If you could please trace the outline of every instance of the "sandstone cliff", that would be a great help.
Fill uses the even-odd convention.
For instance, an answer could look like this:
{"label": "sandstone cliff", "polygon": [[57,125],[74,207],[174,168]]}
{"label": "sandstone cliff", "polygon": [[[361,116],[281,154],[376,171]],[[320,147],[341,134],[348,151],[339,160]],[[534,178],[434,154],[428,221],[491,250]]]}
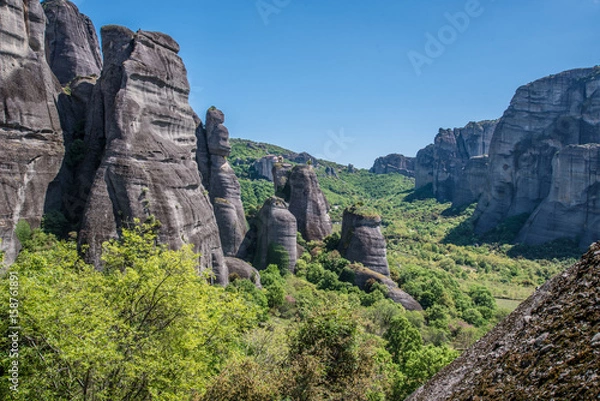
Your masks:
{"label": "sandstone cliff", "polygon": [[5,261],[9,263],[13,261],[20,246],[14,234],[14,227],[19,220],[25,220],[33,226],[39,226],[47,199],[48,186],[55,178],[61,165],[64,153],[63,140],[55,99],[61,88],[46,62],[44,33],[46,22],[44,12],[38,0],[5,0],[0,3],[0,136],[0,189],[3,200],[0,205],[0,224],[1,250],[5,251]]}
{"label": "sandstone cliff", "polygon": [[596,400],[600,392],[599,368],[600,348],[600,294],[600,243],[595,243],[580,262],[548,282],[489,333],[409,397],[408,401],[459,400]]}
{"label": "sandstone cliff", "polygon": [[[538,222],[530,221],[521,235],[523,241],[536,243],[545,238],[557,237],[544,233],[539,222],[542,217],[547,220],[546,227],[557,227],[566,236],[573,238],[580,237],[587,241],[591,238],[585,226],[581,225],[582,217],[579,213],[587,213],[588,207],[581,205],[577,208],[570,207],[569,218],[565,219],[565,211],[554,201],[559,194],[555,191],[552,197],[548,198],[554,186],[577,170],[579,175],[594,174],[592,164],[578,161],[569,156],[578,151],[583,153],[587,150],[571,149],[553,165],[556,154],[570,145],[582,145],[600,142],[600,68],[572,70],[544,78],[519,88],[499,123],[490,145],[488,182],[476,212],[477,222],[476,229],[478,233],[483,233],[495,227],[499,222],[508,217],[532,213],[547,199],[542,214],[536,212]],[[579,194],[574,196],[580,197],[583,183],[579,182]],[[565,227],[559,227],[559,222],[567,223]],[[597,203],[591,202],[590,207],[594,208]],[[570,167],[568,160],[576,164]],[[587,171],[580,170],[585,164]],[[594,190],[590,187],[592,200]],[[549,212],[553,206],[556,212]],[[593,213],[597,215],[597,207]]]}
{"label": "sandstone cliff", "polygon": [[241,199],[241,189],[237,178],[227,159],[231,150],[229,142],[229,132],[223,124],[225,120],[223,112],[215,108],[207,110],[205,127],[200,123],[196,132],[198,144],[196,158],[205,188],[209,191],[209,196],[214,208],[224,254],[228,256],[236,256],[247,231],[247,224]]}
{"label": "sandstone cliff", "polygon": [[101,78],[95,88],[90,112],[94,117],[92,122],[87,121],[86,142],[88,153],[85,170],[93,171],[94,157],[99,159],[99,167],[94,178],[80,236],[80,242],[89,244],[88,259],[98,265],[102,242],[117,235],[120,229],[134,218],[144,219],[154,215],[162,224],[158,239],[174,249],[188,242],[195,246],[195,250],[202,253],[201,266],[214,269],[218,283],[227,284],[227,273],[212,207],[203,187],[195,158],[197,120],[188,102],[189,86],[184,65],[178,54],[179,46],[171,37],[160,33],[141,31],[135,33],[123,27],[105,26],[101,30],[104,56],[104,67]]}
{"label": "sandstone cliff", "polygon": [[289,210],[297,220],[298,230],[306,241],[321,240],[332,233],[332,224],[328,213],[329,206],[320,188],[315,171],[311,165],[297,165],[291,172],[287,184],[289,187]]}
{"label": "sandstone cliff", "polygon": [[[486,155],[498,121],[484,121],[480,122],[471,122],[463,128],[447,129],[441,129],[435,139],[434,144],[418,152],[415,167],[416,189],[431,183],[433,187],[433,194],[440,201],[449,201],[458,206],[474,202],[478,199],[481,194],[478,177],[482,174],[480,159],[473,163],[469,163],[471,158]],[[470,180],[475,178],[476,182]]]}
{"label": "sandstone cliff", "polygon": [[400,154],[391,154],[377,159],[376,159],[373,166],[370,170],[371,173],[378,174],[383,174],[398,173],[410,177],[415,177],[415,164],[416,158],[412,157],[408,157]]}
{"label": "sandstone cliff", "polygon": [[47,0],[42,3],[47,18],[46,37],[46,54],[49,65],[61,84],[65,85],[76,77],[99,76],[102,68],[102,63],[96,30],[91,20],[86,16],[80,13],[76,5],[66,0]]}

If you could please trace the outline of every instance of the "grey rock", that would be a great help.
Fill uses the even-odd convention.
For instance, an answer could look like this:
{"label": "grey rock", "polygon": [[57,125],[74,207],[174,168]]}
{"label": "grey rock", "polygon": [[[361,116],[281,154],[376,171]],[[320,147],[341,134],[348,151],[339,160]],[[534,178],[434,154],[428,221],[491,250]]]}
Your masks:
{"label": "grey rock", "polygon": [[342,225],[341,238],[339,248],[340,254],[345,258],[352,262],[361,263],[366,267],[378,273],[389,277],[390,273],[387,258],[386,243],[380,229],[381,221],[381,216],[376,216],[364,215],[352,208],[349,208],[344,211]]}
{"label": "grey rock", "polygon": [[56,177],[64,156],[63,139],[56,104],[60,86],[50,69],[45,58],[45,16],[39,1],[29,0],[5,0],[0,3],[0,137],[0,191],[3,200],[0,205],[0,250],[5,251],[5,262],[13,263],[20,246],[14,234],[14,227],[19,220],[24,220],[34,227],[39,227],[47,199],[48,186]]}
{"label": "grey rock", "polygon": [[599,347],[600,345],[600,332],[593,337],[591,341],[591,345],[594,347]]}
{"label": "grey rock", "polygon": [[552,179],[550,192],[527,220],[516,241],[531,244],[539,244],[562,238],[580,238],[580,245],[584,247],[592,241],[600,238],[600,144],[589,144],[587,145],[571,145],[564,148],[555,154],[552,166]]}
{"label": "grey rock", "polygon": [[347,168],[347,172],[351,174],[352,174],[356,173],[356,169],[354,165],[352,164],[348,164]]}
{"label": "grey rock", "polygon": [[252,164],[251,168],[253,172],[253,178],[258,179],[264,179],[269,181],[273,181],[273,166],[280,161],[280,157],[275,155],[267,155],[256,161]]}
{"label": "grey rock", "polygon": [[[468,171],[467,167],[471,158],[487,155],[493,133],[497,125],[497,121],[482,121],[480,122],[471,122],[462,128],[448,129],[440,129],[433,145],[424,149],[418,153],[415,165],[416,189],[431,183],[434,196],[440,201],[452,201],[456,207],[476,201],[481,194],[481,187],[478,187],[480,173],[476,168],[481,166],[480,159],[472,163]],[[470,178],[476,179],[477,183],[471,183]],[[473,175],[474,167],[477,172]]]}
{"label": "grey rock", "polygon": [[47,18],[46,37],[46,54],[49,65],[61,84],[65,85],[76,77],[99,76],[102,68],[102,62],[98,40],[95,28],[91,20],[86,16],[80,13],[76,5],[66,0],[45,0],[42,5]]}
{"label": "grey rock", "polygon": [[405,309],[413,311],[417,310],[418,311],[423,310],[420,304],[408,294],[399,288],[396,282],[395,282],[388,277],[372,270],[359,265],[354,267],[355,281],[353,283],[363,290],[366,290],[371,279],[386,286],[388,290],[387,296],[395,302],[401,304]]}
{"label": "grey rock", "polygon": [[230,257],[225,257],[225,262],[227,266],[229,274],[230,282],[231,280],[231,276],[235,275],[240,278],[249,280],[254,283],[257,288],[262,288],[259,272],[249,264],[241,259]]}
{"label": "grey rock", "polygon": [[316,168],[317,167],[319,166],[318,159],[315,157],[305,152],[302,152],[298,154],[294,153],[290,154],[286,154],[282,156],[284,159],[289,160],[294,163],[303,164],[309,164]]}
{"label": "grey rock", "polygon": [[263,270],[273,261],[269,260],[269,251],[276,246],[281,246],[286,251],[289,258],[289,264],[288,269],[292,272],[294,272],[297,259],[297,223],[295,217],[288,211],[288,206],[284,200],[275,196],[266,200],[257,217],[253,228],[254,234],[250,233],[250,237],[254,236],[256,245],[255,245],[252,257],[254,261],[253,265],[259,270]]}
{"label": "grey rock", "polygon": [[329,206],[320,188],[316,174],[312,166],[308,165],[299,165],[292,168],[287,185],[289,185],[289,210],[297,220],[298,230],[306,241],[318,241],[322,240],[332,232],[332,225],[329,213]]}
{"label": "grey rock", "polygon": [[376,159],[373,166],[370,170],[371,173],[378,174],[383,174],[398,173],[410,177],[415,177],[415,164],[416,158],[412,157],[408,157],[400,154],[391,154],[377,159]]}
{"label": "grey rock", "polygon": [[289,187],[288,183],[289,177],[293,168],[293,165],[289,163],[277,162],[273,167],[272,173],[275,191],[276,196],[289,200]]}
{"label": "grey rock", "polygon": [[[553,170],[553,161],[557,152],[570,145],[581,145],[600,142],[600,68],[596,68],[572,70],[541,79],[519,88],[499,123],[490,145],[489,180],[476,210],[476,232],[484,233],[495,227],[507,217],[533,213],[549,195],[553,186],[555,172],[559,175],[558,183],[570,168],[561,165],[557,171]],[[541,230],[526,228],[521,236],[524,241],[536,243],[547,235],[540,224],[536,224]],[[555,215],[559,221],[566,211],[558,209],[556,213],[544,213],[552,226]],[[559,158],[560,162],[567,162],[566,158]],[[583,225],[581,235],[586,231]]]}
{"label": "grey rock", "polygon": [[95,176],[88,201],[79,240],[90,245],[86,258],[100,267],[101,242],[117,236],[120,229],[126,226],[135,218],[144,219],[154,215],[162,224],[158,239],[172,248],[178,248],[188,242],[201,254],[200,267],[214,270],[217,283],[226,284],[228,277],[213,209],[202,185],[195,158],[197,120],[188,102],[189,88],[184,65],[177,53],[179,47],[173,39],[161,33],[141,31],[135,33],[123,27],[105,26],[101,30],[103,44],[104,68],[101,78],[95,88],[89,112],[96,117],[86,125],[86,141],[92,160],[100,154],[100,164]]}
{"label": "grey rock", "polygon": [[247,224],[241,199],[241,187],[233,169],[227,160],[231,149],[228,130],[223,124],[225,120],[224,112],[211,106],[206,115],[206,125],[203,129],[201,122],[196,131],[198,145],[196,155],[196,159],[203,179],[203,183],[209,192],[211,202],[214,208],[224,254],[228,256],[236,256],[247,231]]}
{"label": "grey rock", "polygon": [[510,400],[517,399],[566,399],[577,393],[577,399],[595,399],[600,392],[600,381],[588,379],[598,370],[598,353],[590,339],[589,328],[597,325],[598,308],[597,288],[600,284],[600,276],[598,272],[598,256],[594,254],[600,249],[600,243],[595,243],[580,262],[550,280],[486,335],[409,397],[408,401],[496,399]]}
{"label": "grey rock", "polygon": [[340,178],[339,177],[337,173],[336,169],[330,166],[327,166],[325,170],[325,174],[328,176],[336,178]]}

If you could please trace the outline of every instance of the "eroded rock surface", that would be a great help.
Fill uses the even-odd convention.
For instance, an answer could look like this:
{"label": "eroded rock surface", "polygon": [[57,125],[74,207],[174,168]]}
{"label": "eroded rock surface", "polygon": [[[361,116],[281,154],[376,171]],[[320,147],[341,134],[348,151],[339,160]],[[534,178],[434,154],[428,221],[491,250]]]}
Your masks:
{"label": "eroded rock surface", "polygon": [[[570,157],[559,157],[560,164],[553,166],[556,153],[571,145],[582,145],[600,142],[600,68],[572,70],[544,78],[519,88],[499,123],[490,145],[489,175],[488,184],[478,205],[476,230],[479,234],[487,232],[507,217],[533,213],[549,196],[554,182],[558,183],[574,171],[579,170],[583,164]],[[546,235],[541,225],[537,223],[529,225],[521,235],[522,240],[537,242]],[[550,197],[544,208],[544,218],[548,220],[548,227],[555,226],[564,218],[564,211],[557,209],[555,213],[549,213],[550,202],[559,207]],[[569,215],[576,221],[582,220],[574,214],[572,209]],[[583,225],[578,235],[584,236],[586,230]],[[572,168],[565,164],[571,159],[574,164]],[[564,234],[572,235],[571,226]],[[589,208],[579,206],[579,211],[585,211]],[[571,149],[567,154],[573,154],[577,149]]]}
{"label": "eroded rock surface", "polygon": [[227,160],[231,150],[229,142],[229,132],[224,125],[225,117],[222,111],[211,107],[206,113],[206,123],[204,127],[200,124],[196,132],[198,140],[198,145],[196,157],[205,187],[209,192],[210,199],[213,204],[224,254],[228,256],[236,256],[247,231],[247,224],[241,199],[241,188],[234,171]]}
{"label": "eroded rock surface", "polygon": [[98,40],[95,28],[91,20],[86,16],[80,13],[76,5],[66,0],[45,0],[42,5],[47,18],[46,37],[46,52],[48,63],[61,84],[65,85],[77,77],[99,76],[102,68],[102,62]]}
{"label": "eroded rock surface", "polygon": [[377,215],[368,215],[360,212],[353,208],[349,208],[344,211],[343,216],[341,238],[339,248],[340,254],[345,258],[352,262],[362,263],[366,267],[378,273],[389,277],[390,273],[387,258],[386,243],[380,228],[381,222],[381,217]]}
{"label": "eroded rock surface", "polygon": [[306,241],[318,241],[322,240],[332,232],[332,225],[330,217],[328,213],[329,206],[320,188],[316,174],[312,166],[308,165],[299,165],[294,167],[290,174],[287,184],[289,187],[289,211],[295,216],[298,226],[298,230]]}
{"label": "eroded rock surface", "polygon": [[48,186],[55,178],[61,165],[64,153],[63,140],[55,99],[60,91],[60,86],[47,63],[45,56],[45,42],[44,35],[46,22],[44,12],[38,0],[5,0],[0,3],[0,137],[0,189],[3,200],[0,204],[0,249],[5,251],[5,262],[13,262],[20,247],[14,233],[15,226],[19,220],[25,220],[34,227],[39,227],[47,199]]}
{"label": "eroded rock surface", "polygon": [[229,274],[229,280],[236,278],[245,279],[249,280],[259,288],[262,288],[259,272],[249,264],[242,260],[237,258],[225,257],[225,262],[227,266]]}
{"label": "eroded rock surface", "polygon": [[[441,129],[435,139],[434,144],[420,151],[417,155],[415,166],[416,189],[431,183],[433,187],[433,194],[441,202],[451,201],[457,206],[474,202],[480,197],[482,188],[478,186],[480,173],[477,168],[481,166],[480,159],[470,164],[470,158],[487,155],[492,137],[498,121],[483,121],[481,122],[471,122],[463,128],[447,129]],[[470,182],[473,178],[477,182]]]}
{"label": "eroded rock surface", "polygon": [[174,40],[165,34],[143,31],[134,32],[120,26],[105,26],[101,30],[104,56],[104,70],[94,92],[92,103],[94,121],[88,122],[86,133],[86,143],[90,160],[99,157],[100,164],[94,178],[79,240],[90,245],[87,258],[99,266],[102,241],[118,236],[119,230],[134,218],[144,219],[154,215],[162,224],[158,239],[174,249],[190,242],[202,255],[200,265],[205,268],[212,268],[219,283],[226,284],[228,274],[223,258],[218,229],[212,207],[201,181],[195,156],[197,120],[188,102],[189,88],[184,65],[178,54],[179,46]]}
{"label": "eroded rock surface", "polygon": [[595,400],[600,392],[600,382],[598,378],[600,351],[600,342],[595,340],[600,332],[600,292],[600,244],[596,242],[578,264],[550,280],[484,337],[407,399],[411,401],[456,400]]}
{"label": "eroded rock surface", "polygon": [[382,284],[387,287],[388,292],[387,296],[395,302],[401,304],[405,309],[413,311],[418,310],[423,310],[420,304],[412,297],[398,287],[397,283],[387,276],[376,272],[370,269],[358,266],[354,268],[354,284],[364,290],[368,290],[369,283],[376,282]]}
{"label": "eroded rock surface", "polygon": [[410,177],[415,177],[415,163],[416,159],[413,157],[409,157],[399,154],[391,154],[377,159],[376,159],[373,166],[370,170],[371,173],[378,174],[383,174],[398,173]]}

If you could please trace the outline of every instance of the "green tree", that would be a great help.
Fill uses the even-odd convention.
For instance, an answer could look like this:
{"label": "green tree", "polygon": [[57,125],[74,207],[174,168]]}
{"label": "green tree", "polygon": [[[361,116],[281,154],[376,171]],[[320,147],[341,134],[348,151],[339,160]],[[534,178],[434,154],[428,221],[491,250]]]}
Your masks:
{"label": "green tree", "polygon": [[396,316],[390,321],[390,326],[384,335],[384,339],[388,341],[387,347],[386,347],[392,356],[394,362],[399,365],[403,370],[412,353],[420,351],[423,346],[423,341],[420,332],[410,323],[406,317],[402,316]]}

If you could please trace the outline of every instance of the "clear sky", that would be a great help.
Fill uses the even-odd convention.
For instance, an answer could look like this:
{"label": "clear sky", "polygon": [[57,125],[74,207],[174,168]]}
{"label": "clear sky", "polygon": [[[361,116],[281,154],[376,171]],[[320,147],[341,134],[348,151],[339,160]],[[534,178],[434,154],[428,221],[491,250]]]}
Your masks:
{"label": "clear sky", "polygon": [[411,156],[432,141],[439,128],[462,127],[468,122],[501,117],[517,87],[547,75],[569,69],[600,65],[600,0],[313,0],[159,0],[77,0],[80,10],[92,19],[97,29],[106,24],[121,24],[133,30],[141,29],[165,32],[179,42],[192,89],[191,104],[201,117],[211,104],[223,109],[231,136],[272,143],[339,162],[369,168],[377,157],[391,153],[401,153]]}

